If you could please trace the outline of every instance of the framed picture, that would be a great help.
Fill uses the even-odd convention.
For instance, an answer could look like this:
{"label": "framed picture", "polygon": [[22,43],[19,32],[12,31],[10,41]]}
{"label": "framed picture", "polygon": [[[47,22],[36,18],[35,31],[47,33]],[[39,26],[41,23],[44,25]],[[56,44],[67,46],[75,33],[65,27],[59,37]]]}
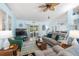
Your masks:
{"label": "framed picture", "polygon": [[33,25],[35,26],[31,25],[30,28],[30,32],[33,32],[38,31],[38,25]]}

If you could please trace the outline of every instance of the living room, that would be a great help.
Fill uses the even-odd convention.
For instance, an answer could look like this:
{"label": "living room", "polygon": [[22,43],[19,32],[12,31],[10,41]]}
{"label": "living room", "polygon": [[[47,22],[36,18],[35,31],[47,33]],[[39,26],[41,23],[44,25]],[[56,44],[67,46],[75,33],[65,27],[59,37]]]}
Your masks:
{"label": "living room", "polygon": [[78,48],[79,48],[78,46],[79,42],[78,36],[79,30],[78,32],[79,26],[78,27],[79,23],[79,4],[75,3],[74,4],[68,3],[0,3],[0,56],[78,56],[79,54]]}

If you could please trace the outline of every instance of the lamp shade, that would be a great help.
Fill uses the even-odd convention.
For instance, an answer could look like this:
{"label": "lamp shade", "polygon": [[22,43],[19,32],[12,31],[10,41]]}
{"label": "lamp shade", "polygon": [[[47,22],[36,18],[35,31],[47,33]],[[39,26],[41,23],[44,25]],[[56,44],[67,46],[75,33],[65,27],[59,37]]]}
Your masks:
{"label": "lamp shade", "polygon": [[79,30],[71,30],[69,33],[69,37],[75,38],[79,38]]}
{"label": "lamp shade", "polygon": [[71,44],[76,46],[79,45],[76,39],[79,38],[79,30],[71,30],[69,33],[69,37],[73,38],[73,40],[69,39],[68,42],[71,42]]}
{"label": "lamp shade", "polygon": [[0,38],[9,38],[13,36],[12,33],[12,31],[0,31]]}
{"label": "lamp shade", "polygon": [[8,40],[8,38],[11,38],[12,36],[12,31],[0,31],[0,49],[4,49],[5,50],[9,48],[10,44]]}

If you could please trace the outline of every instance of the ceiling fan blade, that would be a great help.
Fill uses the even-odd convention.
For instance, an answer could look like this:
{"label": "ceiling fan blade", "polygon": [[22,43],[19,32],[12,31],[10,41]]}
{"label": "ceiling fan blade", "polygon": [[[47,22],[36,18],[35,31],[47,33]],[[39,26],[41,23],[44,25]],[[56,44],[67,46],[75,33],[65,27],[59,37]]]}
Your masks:
{"label": "ceiling fan blade", "polygon": [[60,3],[52,3],[52,6],[55,6],[59,4]]}
{"label": "ceiling fan blade", "polygon": [[56,6],[60,3],[53,3],[51,7],[50,6],[50,10],[55,10],[55,6]]}
{"label": "ceiling fan blade", "polygon": [[37,7],[42,8],[46,7],[46,5],[42,5]]}
{"label": "ceiling fan blade", "polygon": [[44,12],[47,11],[48,9],[51,10],[55,10],[55,6],[59,4],[60,3],[46,3],[38,7],[41,8]]}
{"label": "ceiling fan blade", "polygon": [[48,8],[44,8],[43,10],[44,12],[48,10]]}
{"label": "ceiling fan blade", "polygon": [[54,11],[56,9],[53,7],[49,9],[52,10]]}

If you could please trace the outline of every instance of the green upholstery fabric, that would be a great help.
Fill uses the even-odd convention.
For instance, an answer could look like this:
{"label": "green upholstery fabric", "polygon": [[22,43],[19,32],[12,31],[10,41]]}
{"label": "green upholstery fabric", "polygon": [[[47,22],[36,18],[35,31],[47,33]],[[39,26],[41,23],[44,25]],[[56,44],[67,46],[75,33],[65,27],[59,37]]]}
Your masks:
{"label": "green upholstery fabric", "polygon": [[22,50],[21,49],[23,44],[23,40],[15,40],[17,39],[13,40],[9,39],[10,45],[15,44],[19,45],[18,46],[18,49]]}
{"label": "green upholstery fabric", "polygon": [[52,34],[50,33],[48,33],[47,36],[48,38],[52,38]]}
{"label": "green upholstery fabric", "polygon": [[59,39],[59,35],[56,35],[55,40],[57,41]]}
{"label": "green upholstery fabric", "polygon": [[15,39],[17,40],[21,40],[26,41],[26,37],[22,36],[16,36]]}
{"label": "green upholstery fabric", "polygon": [[15,39],[18,40],[24,40],[24,37],[18,36],[16,36]]}
{"label": "green upholstery fabric", "polygon": [[55,39],[56,41],[60,40],[64,40],[65,37],[61,35],[56,35]]}

